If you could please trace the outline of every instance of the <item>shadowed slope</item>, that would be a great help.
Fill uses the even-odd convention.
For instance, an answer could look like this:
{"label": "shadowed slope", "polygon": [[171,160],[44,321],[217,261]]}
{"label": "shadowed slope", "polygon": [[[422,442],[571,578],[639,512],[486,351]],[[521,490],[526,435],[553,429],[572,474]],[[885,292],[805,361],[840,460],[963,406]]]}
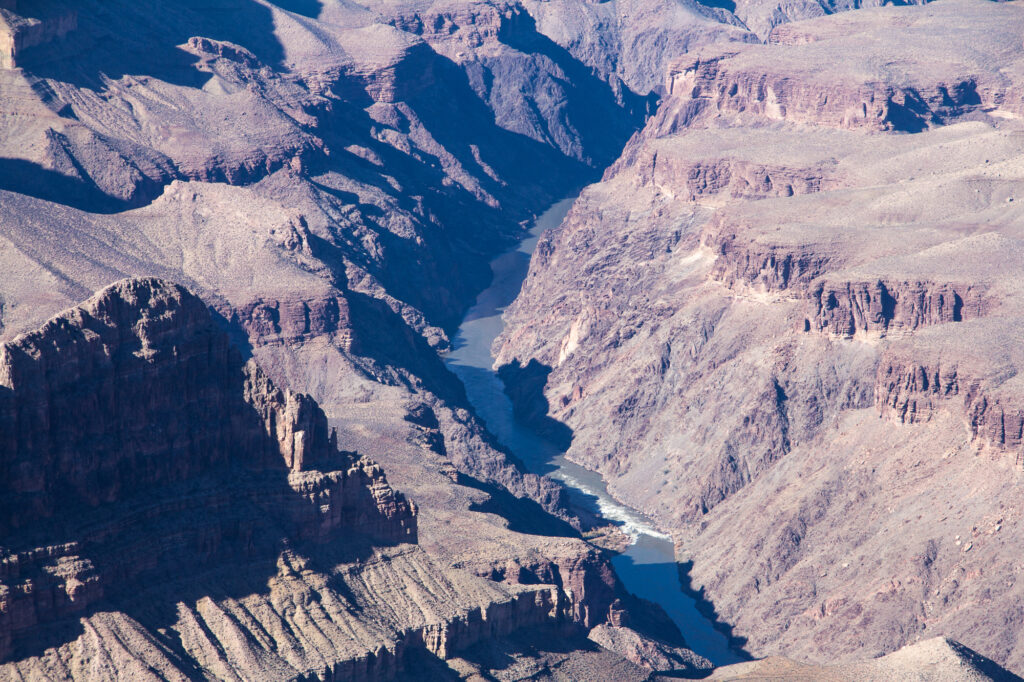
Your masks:
{"label": "shadowed slope", "polygon": [[[102,660],[119,667],[119,675],[190,677],[202,670],[277,676],[327,669],[343,677],[360,665],[372,676],[394,674],[406,646],[423,646],[443,656],[457,640],[464,646],[482,634],[458,619],[488,621],[486,632],[500,632],[555,615],[553,594],[543,589],[509,590],[465,575],[445,573],[414,547],[380,548],[416,540],[414,507],[389,488],[378,466],[351,453],[338,452],[322,411],[306,396],[276,389],[253,361],[243,362],[200,300],[178,286],[151,278],[122,281],[4,346],[0,358],[0,432],[2,447],[3,608],[0,612],[0,651],[9,660],[7,672],[61,678],[102,676]],[[390,599],[391,615],[368,582],[374,572],[406,596]],[[305,604],[296,614],[283,606],[294,598]],[[401,585],[418,574],[426,586]],[[317,639],[303,619],[316,623]]]}

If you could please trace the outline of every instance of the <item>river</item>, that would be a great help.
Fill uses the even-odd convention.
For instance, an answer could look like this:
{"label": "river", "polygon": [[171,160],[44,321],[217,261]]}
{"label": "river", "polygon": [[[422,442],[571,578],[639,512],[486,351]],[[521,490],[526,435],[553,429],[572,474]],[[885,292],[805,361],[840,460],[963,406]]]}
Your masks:
{"label": "river", "polygon": [[727,639],[699,612],[693,599],[682,591],[671,538],[659,532],[646,516],[612,499],[601,476],[567,460],[559,449],[514,419],[512,405],[492,365],[491,345],[503,328],[502,313],[518,294],[528,269],[530,257],[541,233],[560,224],[575,199],[566,199],[554,205],[538,218],[527,236],[513,249],[492,261],[493,283],[478,298],[464,319],[453,342],[453,350],[445,358],[446,364],[464,383],[469,400],[492,433],[532,471],[547,474],[564,482],[577,502],[591,508],[597,508],[603,517],[617,523],[633,540],[628,549],[612,560],[619,577],[630,592],[661,605],[679,627],[691,649],[709,659],[717,666],[742,660],[728,645]]}

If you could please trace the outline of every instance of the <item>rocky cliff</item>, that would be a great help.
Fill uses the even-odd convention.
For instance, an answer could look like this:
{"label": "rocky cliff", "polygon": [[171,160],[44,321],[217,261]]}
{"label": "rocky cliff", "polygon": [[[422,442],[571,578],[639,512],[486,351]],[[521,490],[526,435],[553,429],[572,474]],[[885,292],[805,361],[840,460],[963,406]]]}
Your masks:
{"label": "rocky cliff", "polygon": [[[256,470],[280,468],[298,475],[337,459],[336,436],[329,437],[326,416],[308,396],[279,391],[255,364],[244,364],[223,331],[216,328],[204,303],[183,289],[151,278],[117,283],[81,306],[51,320],[39,330],[15,338],[4,346],[2,381],[4,392],[3,424],[5,461],[4,536],[37,526],[57,513],[75,515],[78,510],[115,502],[154,487],[177,484],[208,470],[238,464]],[[411,512],[401,499],[380,499],[380,508],[412,522]]]}
{"label": "rocky cliff", "polygon": [[61,3],[43,2],[28,6],[24,2],[20,8],[15,0],[0,3],[0,68],[14,68],[18,66],[21,57],[25,50],[50,44],[63,38],[70,32],[77,29],[77,13],[73,7]]}
{"label": "rocky cliff", "polygon": [[[557,509],[557,485],[522,475],[463,410],[460,388],[436,358],[454,324],[488,277],[487,258],[522,234],[522,223],[598,173],[652,110],[664,61],[705,42],[752,39],[751,34],[695,4],[619,5],[469,2],[302,6],[237,0],[231,10],[169,5],[142,9],[130,4],[76,3],[77,28],[57,43],[24,48],[16,68],[0,69],[0,93],[14,124],[0,154],[0,190],[6,190],[3,236],[13,247],[4,253],[26,275],[5,283],[0,321],[8,339],[122,276],[159,275],[186,283],[217,306],[274,379],[314,394],[332,420],[370,395],[391,405],[398,424],[410,395],[421,396],[438,412],[452,462],[463,473]],[[11,16],[32,22],[45,6],[12,9]]]}
{"label": "rocky cliff", "polygon": [[[153,278],[121,281],[41,327],[2,346],[3,495],[5,658],[12,653],[12,642],[40,640],[39,632],[73,615],[93,612],[99,600],[146,587],[156,576],[191,566],[195,570],[267,551],[276,542],[312,540],[323,542],[347,535],[364,535],[382,543],[416,542],[415,508],[387,485],[380,468],[365,459],[339,452],[322,410],[307,396],[277,389],[254,362],[245,362],[213,320],[203,302],[182,288]],[[33,548],[40,540],[56,544]],[[274,518],[268,529],[261,516]]]}
{"label": "rocky cliff", "polygon": [[536,368],[540,391],[512,385],[510,394],[535,401],[520,408],[572,431],[570,458],[604,474],[614,495],[656,517],[674,536],[692,581],[753,655],[782,654],[825,661],[883,654],[929,633],[952,635],[1014,667],[1023,659],[1015,638],[1020,626],[1012,605],[1016,587],[1003,573],[1020,530],[1010,513],[1019,480],[1020,420],[1017,345],[1010,329],[1021,319],[1015,292],[1020,284],[1018,74],[1022,56],[1014,37],[1023,17],[1011,7],[953,0],[914,8],[865,10],[777,27],[767,44],[697,49],[669,68],[663,105],[599,183],[586,188],[561,226],[542,237],[521,295],[506,313],[507,330],[496,346],[499,364]]}
{"label": "rocky cliff", "polygon": [[420,648],[443,660],[481,640],[503,636],[523,627],[571,618],[556,586],[508,587],[444,569],[416,548],[415,506],[389,487],[379,466],[357,455],[339,451],[321,408],[307,396],[279,390],[252,360],[245,361],[202,301],[180,286],[150,278],[124,280],[3,346],[2,359],[3,552],[0,580],[0,641],[4,675],[66,679],[187,677],[200,668],[216,675],[315,677],[322,679],[388,679],[403,669],[407,650]]}

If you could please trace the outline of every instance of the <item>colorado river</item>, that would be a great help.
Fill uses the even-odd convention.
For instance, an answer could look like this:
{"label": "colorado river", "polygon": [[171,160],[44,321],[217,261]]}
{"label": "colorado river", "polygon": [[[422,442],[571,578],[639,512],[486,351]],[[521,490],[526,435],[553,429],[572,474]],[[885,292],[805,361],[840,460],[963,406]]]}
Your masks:
{"label": "colorado river", "polygon": [[617,573],[630,592],[661,605],[680,628],[690,648],[719,666],[743,660],[728,647],[727,639],[699,612],[693,599],[682,591],[670,537],[657,531],[646,517],[612,499],[599,475],[567,460],[559,449],[514,419],[512,405],[492,365],[491,345],[503,328],[502,311],[517,296],[527,272],[530,256],[542,231],[558,226],[574,200],[568,199],[554,205],[537,219],[528,236],[515,249],[500,256],[490,263],[495,276],[491,286],[481,293],[461,324],[446,363],[463,381],[470,401],[491,432],[533,472],[548,474],[564,482],[579,503],[598,509],[603,517],[619,524],[632,540],[628,550],[612,559]]}

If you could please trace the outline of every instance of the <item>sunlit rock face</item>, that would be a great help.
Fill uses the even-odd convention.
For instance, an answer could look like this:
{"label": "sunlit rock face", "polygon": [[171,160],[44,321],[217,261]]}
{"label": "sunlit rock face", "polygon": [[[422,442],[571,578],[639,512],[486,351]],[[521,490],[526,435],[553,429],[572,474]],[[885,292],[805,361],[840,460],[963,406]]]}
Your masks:
{"label": "sunlit rock face", "polygon": [[883,654],[930,634],[951,635],[1013,667],[1022,665],[1014,581],[1006,577],[1022,529],[1015,515],[1022,413],[1018,383],[1021,263],[1019,115],[1024,14],[1007,4],[946,1],[924,6],[863,10],[775,27],[767,44],[719,46],[693,51],[669,66],[665,100],[600,183],[587,187],[561,227],[542,238],[522,293],[506,314],[507,327],[496,348],[499,364],[538,367],[547,414],[573,431],[569,458],[606,474],[612,493],[677,530],[681,555],[693,563],[691,577],[754,655],[780,654],[825,662]]}

